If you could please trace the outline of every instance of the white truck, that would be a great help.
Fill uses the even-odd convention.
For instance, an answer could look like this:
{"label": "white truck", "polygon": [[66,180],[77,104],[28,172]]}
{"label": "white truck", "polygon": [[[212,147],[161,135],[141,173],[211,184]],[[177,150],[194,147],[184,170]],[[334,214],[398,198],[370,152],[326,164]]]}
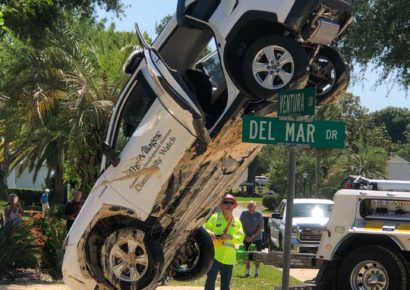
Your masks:
{"label": "white truck", "polygon": [[[292,215],[292,232],[291,247],[292,251],[302,253],[316,253],[318,248],[323,231],[326,229],[326,225],[333,207],[333,201],[326,199],[304,198],[298,198],[294,200],[294,205]],[[267,236],[270,250],[278,249],[283,251],[283,245],[285,230],[286,207],[287,201],[285,198],[272,215],[268,222],[269,232],[268,230]]]}
{"label": "white truck", "polygon": [[[320,268],[318,275],[309,285],[296,286],[291,289],[323,289],[327,290],[336,289],[378,289],[401,290],[409,289],[410,285],[409,277],[410,245],[410,182],[401,181],[371,180],[359,177],[354,180],[354,189],[340,189],[334,196],[334,207],[322,237],[317,255],[293,253],[291,259],[291,267],[305,267]],[[263,253],[249,252],[249,260],[261,261],[267,264],[278,266],[282,265],[283,252],[277,252]]]}

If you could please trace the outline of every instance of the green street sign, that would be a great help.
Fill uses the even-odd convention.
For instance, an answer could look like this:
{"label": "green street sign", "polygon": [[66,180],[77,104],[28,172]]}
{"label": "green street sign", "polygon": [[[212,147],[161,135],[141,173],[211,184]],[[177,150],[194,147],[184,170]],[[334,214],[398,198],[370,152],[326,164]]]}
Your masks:
{"label": "green street sign", "polygon": [[312,87],[299,90],[290,90],[282,91],[278,93],[278,106],[277,113],[278,117],[294,115],[314,115],[315,111],[316,97],[316,90],[313,86]]}
{"label": "green street sign", "polygon": [[344,122],[316,120],[311,122],[305,122],[282,120],[276,118],[252,116],[244,116],[242,131],[242,141],[246,143],[269,144],[273,144],[308,145],[315,148],[344,148],[345,134],[345,126]]}

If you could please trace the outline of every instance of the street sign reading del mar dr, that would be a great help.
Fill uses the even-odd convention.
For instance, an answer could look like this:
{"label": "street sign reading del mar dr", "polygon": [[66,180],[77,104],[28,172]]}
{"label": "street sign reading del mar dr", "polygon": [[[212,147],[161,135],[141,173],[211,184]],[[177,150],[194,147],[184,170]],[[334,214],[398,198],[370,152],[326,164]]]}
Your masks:
{"label": "street sign reading del mar dr", "polygon": [[331,121],[317,120],[310,122],[304,122],[284,120],[280,120],[277,118],[253,116],[247,115],[243,119],[242,141],[247,143],[270,144],[276,144],[280,143],[285,144],[296,144],[309,145],[316,148],[344,148],[345,132],[345,125],[343,122]]}

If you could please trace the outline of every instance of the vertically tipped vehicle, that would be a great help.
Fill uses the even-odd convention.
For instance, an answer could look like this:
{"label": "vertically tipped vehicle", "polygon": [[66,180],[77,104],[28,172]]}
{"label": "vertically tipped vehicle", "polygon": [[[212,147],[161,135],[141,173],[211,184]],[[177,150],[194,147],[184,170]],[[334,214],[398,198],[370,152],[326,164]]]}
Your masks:
{"label": "vertically tipped vehicle", "polygon": [[[64,280],[72,289],[147,289],[154,288],[160,276],[166,272],[177,280],[195,279],[206,273],[212,263],[213,255],[211,240],[201,226],[216,207],[224,193],[231,187],[260,150],[260,145],[240,143],[241,118],[244,113],[264,115],[274,112],[277,92],[288,88],[302,88],[309,84],[320,85],[324,97],[319,98],[319,104],[335,100],[348,81],[347,66],[339,54],[328,53],[329,46],[351,22],[350,2],[338,1],[202,0],[191,1],[179,0],[176,13],[151,46],[147,45],[138,30],[140,49],[132,53],[123,68],[130,77],[115,106],[106,138],[100,176],[88,197],[66,240],[63,268]],[[210,44],[216,47],[215,51],[201,59],[202,52]],[[333,65],[336,76],[329,72],[324,59]]]}

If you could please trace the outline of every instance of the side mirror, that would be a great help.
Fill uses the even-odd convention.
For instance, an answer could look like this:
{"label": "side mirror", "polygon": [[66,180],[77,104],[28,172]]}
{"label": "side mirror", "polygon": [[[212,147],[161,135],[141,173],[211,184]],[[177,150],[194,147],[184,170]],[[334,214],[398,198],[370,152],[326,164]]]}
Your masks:
{"label": "side mirror", "polygon": [[144,57],[144,53],[142,49],[137,49],[139,50],[134,50],[129,56],[123,66],[123,72],[127,74],[133,74],[136,70]]}
{"label": "side mirror", "polygon": [[104,142],[103,142],[100,148],[101,148],[102,153],[106,156],[109,161],[110,159],[111,164],[115,167],[119,164],[120,160],[120,159],[114,149],[106,143]]}

